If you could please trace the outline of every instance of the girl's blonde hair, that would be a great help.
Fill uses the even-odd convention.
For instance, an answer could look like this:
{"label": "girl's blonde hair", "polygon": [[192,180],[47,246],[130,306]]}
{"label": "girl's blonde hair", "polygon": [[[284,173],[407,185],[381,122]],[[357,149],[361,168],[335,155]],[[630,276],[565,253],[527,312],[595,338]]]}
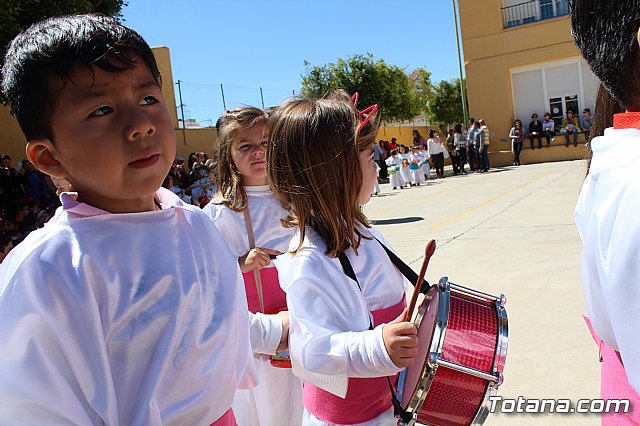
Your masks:
{"label": "girl's blonde hair", "polygon": [[216,182],[216,186],[218,193],[216,204],[220,204],[225,205],[237,212],[243,211],[247,203],[247,194],[243,187],[240,173],[233,161],[231,154],[232,146],[234,138],[237,132],[241,130],[247,129],[259,124],[267,125],[268,120],[268,116],[266,112],[258,108],[252,107],[243,107],[226,113],[219,121],[218,134],[218,145],[216,153],[217,167]]}
{"label": "girl's blonde hair", "polygon": [[289,211],[289,216],[283,219],[284,226],[300,228],[300,242],[295,252],[299,251],[305,236],[305,226],[312,226],[326,242],[327,247],[326,256],[334,257],[351,247],[357,252],[363,235],[360,231],[360,226],[369,227],[367,219],[360,209],[360,192],[363,182],[359,153],[371,148],[377,134],[377,126],[371,119],[362,125],[356,108],[346,91],[336,91],[321,99],[306,99],[289,101],[277,109],[270,121],[270,143],[267,153],[268,175],[275,195]]}

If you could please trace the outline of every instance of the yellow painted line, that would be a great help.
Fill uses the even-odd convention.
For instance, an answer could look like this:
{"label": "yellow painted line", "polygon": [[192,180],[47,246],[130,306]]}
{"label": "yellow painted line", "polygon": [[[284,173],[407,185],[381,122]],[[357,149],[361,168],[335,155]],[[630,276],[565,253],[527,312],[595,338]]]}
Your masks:
{"label": "yellow painted line", "polygon": [[484,202],[468,209],[457,215],[449,218],[441,222],[434,225],[430,228],[432,230],[453,221],[478,209],[505,196],[530,184],[550,174],[551,172],[546,173],[528,181],[519,186],[516,187]]}

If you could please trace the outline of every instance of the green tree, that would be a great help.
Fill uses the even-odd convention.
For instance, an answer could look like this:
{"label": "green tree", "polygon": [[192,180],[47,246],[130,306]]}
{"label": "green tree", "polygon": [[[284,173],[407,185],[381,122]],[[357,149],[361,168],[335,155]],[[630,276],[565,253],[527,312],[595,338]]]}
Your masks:
{"label": "green tree", "polygon": [[31,24],[46,18],[61,15],[87,13],[93,12],[121,18],[122,8],[127,5],[126,0],[3,0],[0,9],[0,58],[3,58],[9,43],[17,34],[25,29]]}
{"label": "green tree", "polygon": [[[387,64],[383,59],[375,60],[372,54],[356,54],[344,59],[339,59],[334,63],[318,66],[313,66],[305,60],[305,72],[302,76],[302,82],[301,93],[303,97],[322,97],[332,90],[343,89],[350,93],[359,92],[360,96],[359,107],[363,108],[373,104],[379,104],[379,120],[388,122],[393,121],[410,120],[425,110],[425,106],[421,104],[424,100],[418,92],[417,80],[424,84],[424,79],[411,80],[403,68]],[[430,85],[429,75],[425,72]]]}
{"label": "green tree", "polygon": [[460,78],[447,81],[441,81],[437,86],[435,90],[434,97],[430,110],[431,114],[429,118],[431,122],[450,126],[464,121],[461,97]]}
{"label": "green tree", "polygon": [[410,80],[416,89],[416,98],[418,103],[418,107],[427,117],[430,116],[430,107],[434,100],[434,88],[431,79],[431,73],[423,68],[418,68],[409,75]]}

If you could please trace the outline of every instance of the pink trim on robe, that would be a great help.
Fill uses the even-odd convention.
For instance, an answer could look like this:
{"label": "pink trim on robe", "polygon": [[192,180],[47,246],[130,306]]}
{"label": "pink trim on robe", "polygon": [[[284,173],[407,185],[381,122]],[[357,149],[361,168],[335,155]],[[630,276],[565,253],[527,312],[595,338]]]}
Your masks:
{"label": "pink trim on robe", "polygon": [[230,408],[225,414],[209,426],[238,426],[235,417],[233,410]]}
{"label": "pink trim on robe", "polygon": [[[263,300],[265,313],[270,314],[274,314],[286,308],[286,294],[280,287],[277,269],[274,267],[268,267],[260,270],[260,275],[262,284]],[[243,273],[243,277],[249,310],[253,313],[260,312],[260,306],[254,273],[254,270]]]}
{"label": "pink trim on robe", "polygon": [[[353,424],[362,423],[374,419],[392,408],[391,396],[387,376],[374,378],[349,378],[348,383],[347,396],[343,399],[305,381],[303,391],[304,407],[317,418],[326,422],[338,424]],[[396,305],[371,312],[374,319],[374,327],[384,323],[389,323],[399,316],[406,306],[406,300],[404,296]],[[392,383],[395,387],[397,375],[390,378]]]}
{"label": "pink trim on robe", "polygon": [[630,408],[628,413],[603,413],[601,417],[602,426],[630,426],[640,424],[640,397],[631,386],[628,380],[624,366],[619,352],[615,350],[600,339],[593,329],[592,325],[588,317],[584,316],[586,322],[592,337],[600,349],[601,375],[601,399],[607,400],[612,399],[628,399],[630,402]]}

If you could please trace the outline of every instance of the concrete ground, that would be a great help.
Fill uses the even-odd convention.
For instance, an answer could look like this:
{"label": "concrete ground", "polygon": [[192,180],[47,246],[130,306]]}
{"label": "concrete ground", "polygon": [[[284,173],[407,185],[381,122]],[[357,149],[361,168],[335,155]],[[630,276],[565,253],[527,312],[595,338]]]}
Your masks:
{"label": "concrete ground", "polygon": [[[388,184],[381,185],[383,191],[365,206],[366,215],[384,235],[402,259],[419,272],[427,241],[434,238],[438,243],[427,272],[427,278],[432,284],[445,275],[453,282],[494,295],[506,294],[509,326],[509,343],[503,384],[497,393],[505,398],[559,398],[574,401],[599,398],[600,371],[597,347],[589,335],[582,317],[585,310],[580,280],[581,243],[573,218],[573,212],[586,169],[586,161],[568,161],[511,167],[494,168],[489,173],[447,177],[441,180],[431,180],[422,186],[392,191]],[[487,425],[596,425],[601,423],[598,414],[509,414],[496,413],[488,415]]]}

